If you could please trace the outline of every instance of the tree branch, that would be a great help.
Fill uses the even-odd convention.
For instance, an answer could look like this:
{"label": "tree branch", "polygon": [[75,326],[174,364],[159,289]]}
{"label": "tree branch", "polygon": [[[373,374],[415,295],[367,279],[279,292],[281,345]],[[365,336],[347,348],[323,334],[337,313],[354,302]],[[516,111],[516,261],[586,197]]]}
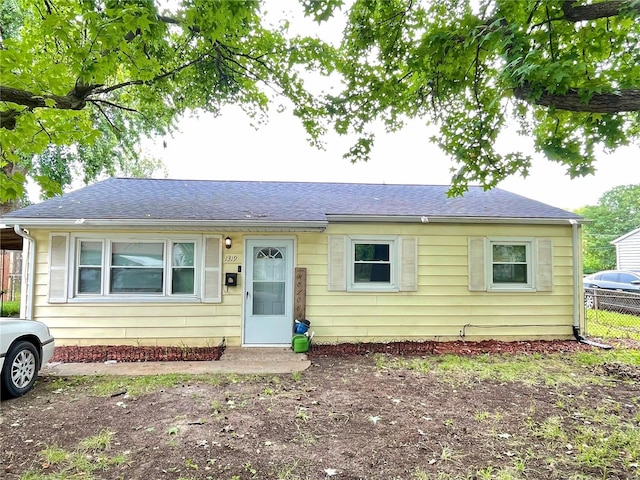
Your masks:
{"label": "tree branch", "polygon": [[87,102],[93,103],[99,106],[98,104],[101,103],[112,107],[131,112],[135,113],[139,113],[139,111],[135,109],[127,107],[102,99],[87,98]]}
{"label": "tree branch", "polygon": [[[53,100],[55,104],[52,108],[67,110],[82,110],[86,105],[86,98],[98,85],[84,85],[80,83],[76,83],[74,87],[67,95],[63,96],[51,94],[43,95],[37,95],[29,91],[5,86],[0,84],[0,101],[13,103],[24,106],[28,110],[32,110],[36,108],[48,108],[47,100]],[[22,113],[14,109],[9,109],[4,111],[0,112],[0,127],[9,130],[13,130],[16,125],[16,119]]]}
{"label": "tree branch", "polygon": [[37,122],[40,126],[42,131],[46,134],[49,139],[50,144],[53,141],[51,136],[45,127],[39,119]]}
{"label": "tree branch", "polygon": [[[159,21],[168,24],[182,26],[182,25],[181,21],[175,18],[166,16],[165,15],[157,14],[156,17]],[[199,26],[195,25],[188,28],[193,33],[198,33],[201,31],[200,30]]]}
{"label": "tree branch", "polygon": [[630,0],[612,0],[585,5],[575,5],[576,0],[567,0],[562,4],[562,9],[564,13],[564,20],[571,22],[576,22],[592,20],[620,15],[626,8],[640,13],[640,3]]}
{"label": "tree branch", "polygon": [[109,124],[114,130],[119,132],[120,131],[117,126],[113,123],[106,113],[102,108],[100,104],[96,102],[96,106],[101,113]]}
{"label": "tree branch", "polygon": [[627,112],[640,111],[640,89],[625,89],[615,93],[595,93],[587,103],[580,96],[577,89],[569,89],[566,94],[554,94],[542,93],[539,98],[535,98],[535,94],[534,89],[530,86],[523,86],[514,89],[514,93],[515,97],[537,105],[558,108],[556,109],[578,112],[613,114],[620,112]]}
{"label": "tree branch", "polygon": [[232,61],[237,64],[238,62],[232,58],[235,56],[238,57],[246,58],[260,65],[267,71],[273,74],[273,70],[269,67],[267,63],[260,58],[266,55],[264,54],[257,57],[238,51],[232,51],[235,50],[223,44],[218,44],[225,53],[225,55],[220,54],[220,50],[216,47],[216,52],[221,55],[225,60]]}
{"label": "tree branch", "polygon": [[[120,106],[101,99],[89,98],[89,96],[103,94],[132,85],[138,85],[156,82],[172,75],[206,58],[210,54],[203,54],[195,59],[172,70],[145,81],[135,80],[114,85],[104,88],[100,85],[85,85],[79,82],[74,87],[67,95],[63,96],[50,94],[46,95],[38,95],[29,91],[5,86],[0,84],[0,101],[13,103],[24,106],[29,110],[37,108],[48,108],[46,100],[52,100],[56,103],[51,108],[66,110],[81,110],[86,107],[87,101],[95,102],[99,101],[121,109],[136,112],[135,110]],[[15,129],[17,118],[22,113],[14,109],[0,111],[0,127],[9,130]]]}
{"label": "tree branch", "polygon": [[56,108],[74,110],[79,110],[85,107],[85,103],[81,93],[87,88],[76,86],[68,95],[62,96],[50,94],[46,95],[37,95],[29,91],[5,86],[0,84],[0,100],[6,102],[15,103],[26,107],[30,109],[47,107],[46,100],[52,100],[56,103]]}
{"label": "tree branch", "polygon": [[130,86],[135,85],[150,84],[158,81],[173,75],[201,61],[211,54],[209,53],[205,53],[190,61],[172,70],[159,75],[149,80],[133,80],[121,83],[104,88],[98,89],[93,92],[95,94],[102,94]]}
{"label": "tree branch", "polygon": [[[255,74],[235,60],[232,56],[237,55],[251,60],[262,65],[265,69],[269,69],[266,63],[260,59],[243,53],[233,53],[226,45],[216,42],[213,52],[205,52],[194,59],[171,70],[156,76],[149,80],[133,80],[106,87],[102,85],[87,85],[77,82],[73,89],[66,95],[62,96],[53,94],[39,95],[29,91],[0,85],[0,101],[14,103],[26,107],[29,111],[38,108],[52,108],[64,110],[80,110],[86,107],[88,101],[93,103],[100,102],[124,110],[136,112],[138,111],[112,103],[107,100],[95,98],[96,95],[101,95],[130,86],[148,84],[160,81],[204,60],[209,57],[214,56],[218,61],[222,60],[240,66],[254,81],[258,78]],[[17,117],[22,113],[14,109],[0,111],[0,127],[9,130],[15,129]],[[54,100],[54,106],[47,105],[47,100]],[[241,72],[234,71],[237,75]]]}
{"label": "tree branch", "polygon": [[555,61],[556,59],[553,42],[553,27],[551,18],[550,18],[548,6],[545,6],[545,12],[547,17],[549,42],[549,48],[552,61]]}
{"label": "tree branch", "polygon": [[535,13],[539,6],[541,0],[537,0],[530,13],[526,22],[526,25],[529,25],[531,22]]}

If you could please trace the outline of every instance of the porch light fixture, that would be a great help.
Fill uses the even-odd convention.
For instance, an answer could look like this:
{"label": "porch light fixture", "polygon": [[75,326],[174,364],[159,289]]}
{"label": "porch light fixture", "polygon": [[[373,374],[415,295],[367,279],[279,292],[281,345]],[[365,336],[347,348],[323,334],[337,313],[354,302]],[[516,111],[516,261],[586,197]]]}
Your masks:
{"label": "porch light fixture", "polygon": [[232,245],[232,240],[228,235],[225,239],[225,247],[228,249],[230,249]]}

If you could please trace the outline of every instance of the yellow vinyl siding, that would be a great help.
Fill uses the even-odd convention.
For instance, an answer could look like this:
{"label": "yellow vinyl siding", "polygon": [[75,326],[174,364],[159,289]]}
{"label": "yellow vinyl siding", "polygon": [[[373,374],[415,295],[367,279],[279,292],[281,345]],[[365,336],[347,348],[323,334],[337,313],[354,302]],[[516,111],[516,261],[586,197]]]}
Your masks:
{"label": "yellow vinyl siding", "polygon": [[[265,235],[296,237],[295,266],[307,268],[306,316],[311,322],[311,330],[315,332],[314,342],[321,343],[409,340],[457,340],[464,329],[466,340],[497,338],[508,340],[572,338],[573,281],[572,239],[570,226],[512,225],[416,224],[331,224],[325,232],[260,234]],[[49,303],[49,234],[57,232],[35,231],[36,257],[34,316],[51,327],[59,345],[125,344],[130,345],[217,345],[224,337],[229,345],[239,345],[241,341],[245,271],[244,234],[233,233],[233,247],[222,251],[222,272],[237,272],[238,265],[242,266],[237,287],[222,288],[222,302],[213,304],[165,302],[124,303],[103,302],[54,304]],[[417,290],[401,292],[357,292],[328,290],[328,244],[330,235],[396,235],[417,237]],[[468,291],[468,237],[525,237],[551,239],[553,246],[553,286],[550,292],[500,292]],[[237,263],[224,263],[225,255],[238,255],[240,259]],[[199,235],[224,235],[216,231],[193,233]],[[161,237],[162,232],[151,232]]]}
{"label": "yellow vinyl siding", "polygon": [[[58,345],[139,345],[178,346],[184,344],[194,346],[217,345],[225,338],[239,337],[241,326],[241,311],[242,299],[240,286],[223,293],[222,303],[204,303],[196,302],[176,303],[164,301],[160,303],[146,302],[118,302],[103,300],[96,302],[69,302],[65,304],[52,304],[48,302],[49,277],[48,268],[49,242],[47,232],[35,232],[37,248],[34,299],[34,317],[45,322],[52,330]],[[231,250],[223,249],[223,259],[226,252],[242,253],[241,238]],[[149,232],[158,237],[164,236],[162,232]],[[116,233],[142,233],[138,231],[133,232],[120,231]],[[221,232],[211,232],[213,236]],[[201,235],[203,231],[194,234]]]}
{"label": "yellow vinyl siding", "polygon": [[[360,234],[367,235],[385,235],[391,232],[401,235],[418,235],[418,291],[390,293],[366,292],[333,292],[326,289],[325,281],[326,269],[321,258],[318,265],[308,265],[307,315],[316,334],[315,341],[322,343],[351,341],[438,340],[461,339],[460,332],[466,324],[464,339],[502,338],[506,339],[571,338],[573,319],[572,243],[570,226],[510,225],[467,225],[437,224],[419,225],[407,224],[370,226],[359,224],[355,225],[330,225],[325,234],[340,235]],[[548,292],[470,292],[468,288],[468,238],[473,236],[550,238],[553,244],[553,290]],[[321,251],[326,251],[326,236],[308,239]]]}

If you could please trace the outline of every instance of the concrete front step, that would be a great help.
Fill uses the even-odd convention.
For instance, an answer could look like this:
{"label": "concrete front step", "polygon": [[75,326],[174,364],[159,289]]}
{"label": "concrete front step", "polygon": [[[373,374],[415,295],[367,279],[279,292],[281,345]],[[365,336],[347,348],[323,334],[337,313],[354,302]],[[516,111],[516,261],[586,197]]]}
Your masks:
{"label": "concrete front step", "polygon": [[128,362],[74,363],[63,363],[59,362],[47,364],[41,371],[42,375],[64,376],[85,375],[153,375],[173,373],[198,374],[284,374],[303,371],[312,364],[304,353],[294,353],[291,348],[279,347],[272,348],[262,347],[226,347],[219,361]]}
{"label": "concrete front step", "polygon": [[219,361],[224,362],[244,363],[242,362],[255,363],[265,362],[269,363],[290,362],[302,362],[308,360],[307,355],[303,353],[296,353],[289,347],[239,347],[233,346],[231,347],[226,347]]}

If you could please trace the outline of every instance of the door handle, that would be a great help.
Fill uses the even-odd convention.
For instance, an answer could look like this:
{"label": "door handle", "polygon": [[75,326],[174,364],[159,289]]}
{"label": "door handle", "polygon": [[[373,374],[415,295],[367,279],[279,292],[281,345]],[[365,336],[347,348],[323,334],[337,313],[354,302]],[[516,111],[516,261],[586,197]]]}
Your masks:
{"label": "door handle", "polygon": [[248,299],[250,295],[248,291],[246,293],[246,298]]}

